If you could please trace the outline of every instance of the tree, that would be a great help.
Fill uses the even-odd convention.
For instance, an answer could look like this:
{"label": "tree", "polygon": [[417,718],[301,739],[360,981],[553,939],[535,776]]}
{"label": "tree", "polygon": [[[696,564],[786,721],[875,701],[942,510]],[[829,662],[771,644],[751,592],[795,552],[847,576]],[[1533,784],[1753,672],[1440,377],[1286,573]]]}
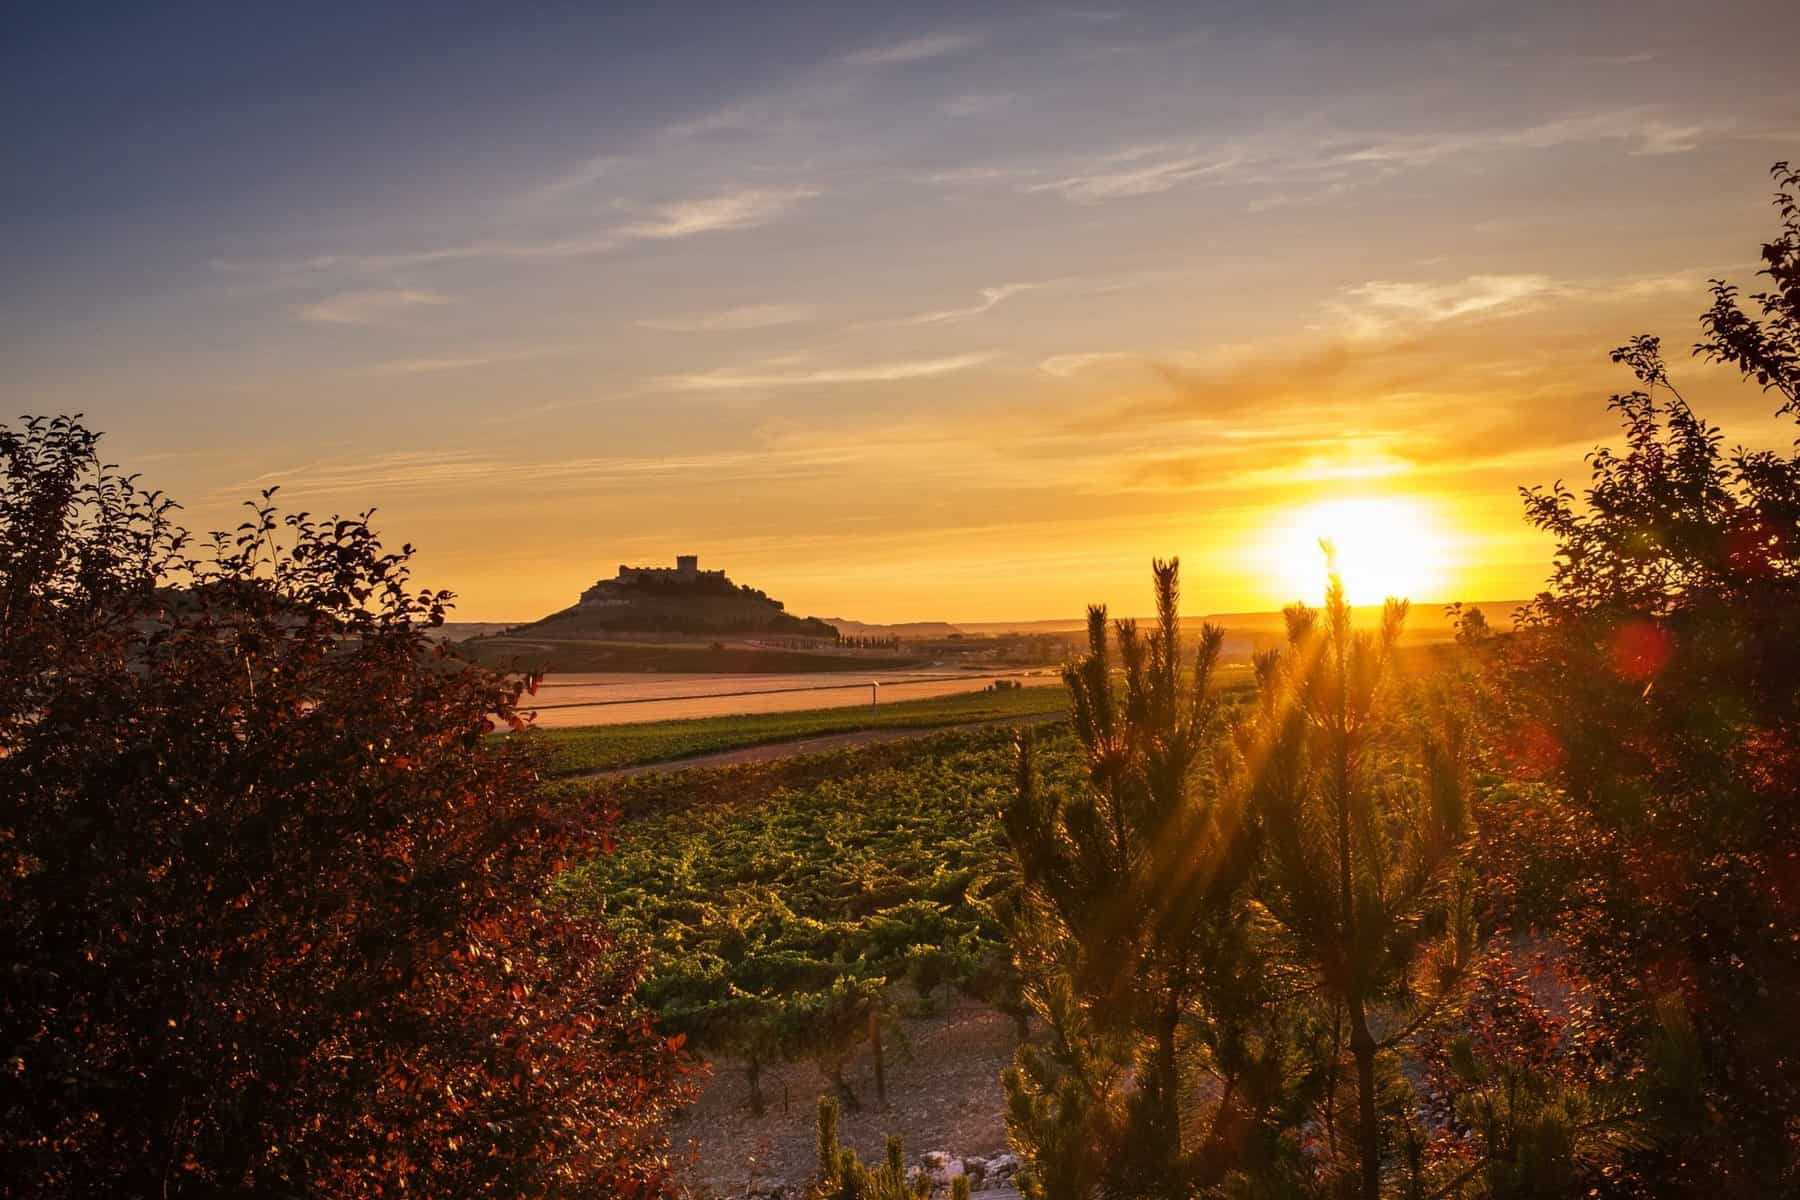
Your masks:
{"label": "tree", "polygon": [[[1568,880],[1566,893],[1522,888],[1508,916],[1519,925],[1557,928],[1594,982],[1609,1012],[1608,1047],[1625,1069],[1655,1077],[1643,1101],[1655,1137],[1613,1186],[1630,1194],[1780,1194],[1800,1187],[1800,1155],[1791,1115],[1800,1109],[1800,1031],[1787,1011],[1800,988],[1793,865],[1800,836],[1800,479],[1800,453],[1723,448],[1720,431],[1696,415],[1671,379],[1657,339],[1645,335],[1612,354],[1638,378],[1638,389],[1613,398],[1626,446],[1590,455],[1591,482],[1581,497],[1562,485],[1524,491],[1528,518],[1557,541],[1550,587],[1529,605],[1506,660],[1513,771],[1552,787],[1542,820],[1503,828],[1496,852]],[[1777,416],[1800,416],[1800,174],[1779,162],[1774,169],[1781,231],[1761,252],[1770,286],[1744,301],[1729,283],[1715,280],[1696,355],[1731,366],[1778,399]],[[1692,1040],[1692,1055],[1669,1049]]]}
{"label": "tree", "polygon": [[600,925],[542,904],[546,885],[565,858],[605,848],[606,814],[548,806],[528,747],[486,738],[496,719],[517,725],[521,684],[435,654],[425,632],[442,621],[450,595],[411,587],[407,549],[384,551],[366,515],[326,520],[277,513],[269,492],[243,525],[195,550],[165,501],[99,461],[96,435],[70,417],[0,428],[0,956],[0,1171],[14,1195],[644,1196],[664,1191],[669,1166],[663,1120],[685,1093],[683,1058],[633,998],[641,967]]}
{"label": "tree", "polygon": [[[823,1096],[818,1101],[816,1126],[817,1166],[810,1195],[817,1200],[928,1200],[933,1190],[933,1180],[922,1171],[916,1172],[910,1183],[904,1163],[904,1145],[899,1135],[889,1135],[885,1141],[883,1162],[873,1168],[864,1164],[854,1150],[841,1147],[838,1136],[839,1111],[835,1099]],[[950,1200],[969,1200],[970,1190],[968,1178],[958,1175],[951,1180]]]}
{"label": "tree", "polygon": [[1090,608],[1088,654],[1063,671],[1086,768],[1085,786],[1072,798],[1038,786],[1028,740],[1021,741],[1018,790],[1003,816],[1021,878],[1011,936],[1027,1002],[1051,1032],[1047,1048],[1024,1046],[1006,1077],[1010,1136],[1031,1161],[1023,1185],[1030,1197],[1179,1196],[1219,1184],[1237,1171],[1273,1171],[1293,1122],[1284,1102],[1285,1033],[1267,997],[1278,983],[1262,950],[1263,925],[1250,907],[1248,891],[1258,841],[1233,791],[1220,785],[1214,759],[1222,747],[1213,677],[1223,632],[1208,626],[1189,661],[1179,632],[1177,562],[1155,563],[1158,625],[1144,637],[1130,621],[1116,625],[1124,691],[1114,684],[1105,608]]}
{"label": "tree", "polygon": [[[1383,1093],[1405,1095],[1393,1053],[1450,999],[1472,948],[1473,931],[1458,893],[1456,865],[1466,829],[1465,736],[1453,720],[1425,733],[1423,763],[1410,763],[1385,692],[1408,605],[1390,598],[1375,634],[1355,632],[1340,578],[1332,567],[1323,611],[1296,604],[1286,610],[1288,647],[1257,658],[1258,701],[1239,731],[1239,777],[1267,840],[1255,894],[1290,937],[1293,951],[1317,981],[1331,1043],[1322,1125],[1334,1155],[1353,1163],[1356,1195],[1375,1200],[1394,1148],[1383,1135]],[[1355,1111],[1347,1147],[1340,1147],[1336,1065],[1346,1050],[1353,1067]]]}

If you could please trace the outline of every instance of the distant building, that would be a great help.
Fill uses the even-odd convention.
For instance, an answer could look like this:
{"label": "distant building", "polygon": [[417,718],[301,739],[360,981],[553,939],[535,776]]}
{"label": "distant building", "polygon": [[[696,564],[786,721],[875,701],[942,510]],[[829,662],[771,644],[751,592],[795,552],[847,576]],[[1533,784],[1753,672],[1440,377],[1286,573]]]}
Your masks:
{"label": "distant building", "polygon": [[580,595],[581,605],[617,606],[628,602],[618,594],[622,585],[644,582],[694,582],[713,579],[724,580],[727,574],[722,570],[700,570],[697,554],[677,555],[674,567],[635,567],[620,563],[615,579],[599,581]]}

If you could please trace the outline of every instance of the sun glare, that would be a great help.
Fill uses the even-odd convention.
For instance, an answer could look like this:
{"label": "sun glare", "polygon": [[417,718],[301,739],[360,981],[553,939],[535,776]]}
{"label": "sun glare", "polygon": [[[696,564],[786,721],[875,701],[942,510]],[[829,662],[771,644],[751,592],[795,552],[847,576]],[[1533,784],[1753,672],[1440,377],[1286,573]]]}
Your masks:
{"label": "sun glare", "polygon": [[1271,581],[1279,586],[1281,598],[1318,602],[1325,585],[1325,558],[1319,543],[1324,539],[1334,545],[1348,600],[1355,605],[1378,604],[1389,596],[1432,601],[1444,584],[1449,540],[1431,508],[1420,500],[1398,497],[1360,497],[1319,502],[1296,511],[1279,523],[1267,549]]}

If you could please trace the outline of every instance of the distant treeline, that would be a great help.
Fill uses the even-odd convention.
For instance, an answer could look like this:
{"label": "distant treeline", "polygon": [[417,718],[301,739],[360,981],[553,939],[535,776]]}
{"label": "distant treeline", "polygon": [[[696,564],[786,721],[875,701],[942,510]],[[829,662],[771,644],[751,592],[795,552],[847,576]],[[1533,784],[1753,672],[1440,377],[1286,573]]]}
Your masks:
{"label": "distant treeline", "polygon": [[898,651],[901,647],[901,639],[897,637],[881,637],[865,635],[857,636],[839,634],[836,639],[836,644],[839,648],[883,650]]}

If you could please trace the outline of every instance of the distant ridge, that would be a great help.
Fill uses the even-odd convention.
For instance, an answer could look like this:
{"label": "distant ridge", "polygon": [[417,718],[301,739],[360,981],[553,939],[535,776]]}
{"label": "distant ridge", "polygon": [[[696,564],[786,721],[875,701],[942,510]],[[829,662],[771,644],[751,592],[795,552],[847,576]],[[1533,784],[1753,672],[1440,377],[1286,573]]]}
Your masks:
{"label": "distant ridge", "polygon": [[822,619],[837,630],[839,634],[848,637],[876,636],[910,638],[941,638],[961,635],[966,632],[963,628],[946,622],[932,621],[893,623],[868,623],[844,618],[832,617]]}
{"label": "distant ridge", "polygon": [[[1028,621],[957,622],[954,627],[968,634],[1037,633],[1075,632],[1085,628],[1085,618],[1054,618]],[[1257,612],[1232,612],[1183,617],[1183,625],[1194,626],[1203,623],[1218,624],[1229,631],[1250,632],[1274,632],[1284,628],[1285,617],[1279,609]],[[1450,619],[1445,615],[1446,603],[1414,601],[1408,619],[1408,627],[1418,631],[1448,628]],[[1528,601],[1522,600],[1464,601],[1464,608],[1481,608],[1491,627],[1503,630],[1512,628],[1514,612]],[[1381,605],[1355,605],[1352,614],[1359,621],[1374,620],[1381,611]],[[1142,624],[1150,622],[1153,618],[1141,615],[1134,618]]]}

